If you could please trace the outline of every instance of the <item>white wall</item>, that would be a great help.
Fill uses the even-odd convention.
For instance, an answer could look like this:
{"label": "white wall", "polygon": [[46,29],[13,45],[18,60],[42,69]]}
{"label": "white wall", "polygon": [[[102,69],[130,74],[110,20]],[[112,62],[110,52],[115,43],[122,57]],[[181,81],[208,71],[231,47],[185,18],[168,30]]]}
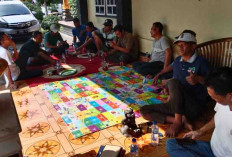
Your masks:
{"label": "white wall", "polygon": [[[103,28],[103,24],[106,18],[107,19],[110,17],[104,17],[96,16],[95,13],[95,0],[89,0],[87,1],[88,9],[88,17],[89,21],[92,21],[94,23],[95,27],[99,28],[99,29]],[[116,17],[114,18],[109,18],[113,20],[113,25],[115,26],[117,23]]]}
{"label": "white wall", "polygon": [[164,24],[165,27],[164,34],[168,35],[172,39],[178,35],[185,29],[191,29],[197,33],[197,39],[199,43],[214,39],[232,36],[232,0],[132,0],[133,33],[139,37],[140,45],[140,49],[142,52],[151,51],[152,43],[152,39],[150,36],[150,29],[153,22],[159,21]]}

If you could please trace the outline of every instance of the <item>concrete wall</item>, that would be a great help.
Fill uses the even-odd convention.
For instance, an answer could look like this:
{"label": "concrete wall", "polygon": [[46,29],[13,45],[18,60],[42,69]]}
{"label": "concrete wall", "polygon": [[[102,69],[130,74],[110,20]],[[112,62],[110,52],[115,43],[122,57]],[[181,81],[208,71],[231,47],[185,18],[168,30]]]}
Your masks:
{"label": "concrete wall", "polygon": [[189,29],[194,30],[197,34],[197,39],[199,43],[214,39],[226,37],[232,37],[232,15],[231,10],[232,4],[232,0],[132,0],[132,11],[133,31],[134,35],[138,36],[140,43],[140,50],[143,52],[150,52],[152,47],[152,39],[150,36],[150,29],[153,22],[159,21],[164,24],[165,28],[163,33],[168,36],[173,40],[175,36],[179,35],[184,29]]}
{"label": "concrete wall", "polygon": [[[96,16],[95,13],[95,0],[87,0],[88,10],[88,17],[89,21],[92,21],[94,23],[95,27],[100,28],[98,29],[103,28],[103,24],[105,20],[106,19],[110,17],[104,17]],[[117,20],[116,17],[114,18],[109,18],[113,20],[113,25],[115,26],[117,24]]]}

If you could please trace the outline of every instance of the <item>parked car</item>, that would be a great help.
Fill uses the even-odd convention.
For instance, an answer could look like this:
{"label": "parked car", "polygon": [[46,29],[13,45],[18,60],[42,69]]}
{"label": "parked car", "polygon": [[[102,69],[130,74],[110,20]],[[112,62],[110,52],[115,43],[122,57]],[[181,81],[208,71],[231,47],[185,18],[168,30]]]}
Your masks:
{"label": "parked car", "polygon": [[32,33],[36,31],[40,30],[40,26],[39,22],[32,13],[22,2],[18,1],[1,1],[0,4],[0,32],[4,32],[10,35],[14,38],[22,37],[26,37],[31,36]]}

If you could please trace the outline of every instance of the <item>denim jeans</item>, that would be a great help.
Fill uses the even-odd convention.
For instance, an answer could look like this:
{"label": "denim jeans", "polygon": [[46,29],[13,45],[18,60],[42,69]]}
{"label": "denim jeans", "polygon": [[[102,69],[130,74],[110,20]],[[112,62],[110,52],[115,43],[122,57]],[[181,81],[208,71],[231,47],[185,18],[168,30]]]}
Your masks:
{"label": "denim jeans", "polygon": [[211,149],[210,143],[208,142],[200,141],[196,141],[196,143],[192,145],[179,145],[176,141],[175,139],[168,139],[166,143],[166,149],[168,153],[171,157],[215,157]]}

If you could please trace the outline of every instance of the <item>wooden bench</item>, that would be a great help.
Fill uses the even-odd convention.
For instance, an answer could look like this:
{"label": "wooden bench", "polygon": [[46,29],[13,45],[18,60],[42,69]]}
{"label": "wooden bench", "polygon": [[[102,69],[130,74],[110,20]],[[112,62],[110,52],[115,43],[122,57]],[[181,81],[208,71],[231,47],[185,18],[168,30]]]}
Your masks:
{"label": "wooden bench", "polygon": [[230,38],[225,38],[214,40],[208,41],[197,45],[196,52],[197,50],[198,54],[202,56],[209,61],[210,65],[214,68],[226,66],[228,67],[232,67],[232,37],[228,37]]}

